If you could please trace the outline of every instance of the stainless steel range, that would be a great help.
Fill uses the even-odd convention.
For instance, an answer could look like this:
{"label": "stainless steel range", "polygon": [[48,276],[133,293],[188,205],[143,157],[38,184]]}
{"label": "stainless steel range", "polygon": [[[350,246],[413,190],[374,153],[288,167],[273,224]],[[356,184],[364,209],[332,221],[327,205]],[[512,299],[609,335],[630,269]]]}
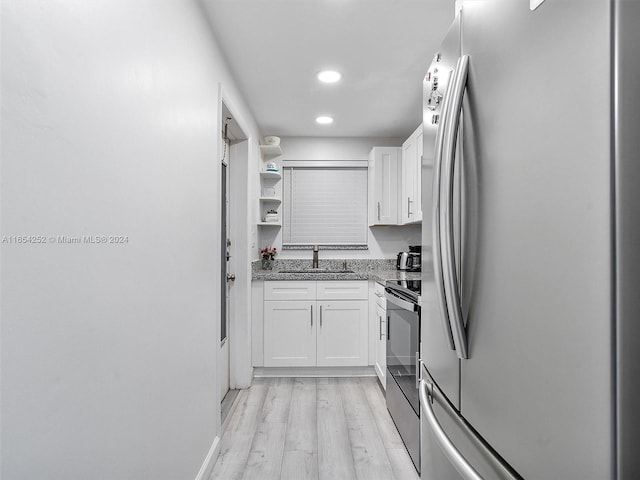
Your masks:
{"label": "stainless steel range", "polygon": [[388,409],[418,472],[420,471],[420,418],[418,366],[420,347],[420,307],[418,302],[420,293],[421,280],[390,280],[385,283],[385,294],[387,302],[387,379],[386,400]]}

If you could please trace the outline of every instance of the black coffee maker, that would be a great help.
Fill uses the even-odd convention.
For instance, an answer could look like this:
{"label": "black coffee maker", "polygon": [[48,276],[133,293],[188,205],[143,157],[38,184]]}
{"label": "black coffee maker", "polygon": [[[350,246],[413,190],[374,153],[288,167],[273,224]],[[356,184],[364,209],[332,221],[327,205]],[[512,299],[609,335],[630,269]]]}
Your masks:
{"label": "black coffee maker", "polygon": [[410,271],[421,271],[421,245],[416,245],[414,246],[409,246],[409,255],[411,259],[409,263],[411,266]]}
{"label": "black coffee maker", "polygon": [[400,252],[397,257],[397,269],[405,271],[421,271],[421,246],[409,246],[409,252]]}

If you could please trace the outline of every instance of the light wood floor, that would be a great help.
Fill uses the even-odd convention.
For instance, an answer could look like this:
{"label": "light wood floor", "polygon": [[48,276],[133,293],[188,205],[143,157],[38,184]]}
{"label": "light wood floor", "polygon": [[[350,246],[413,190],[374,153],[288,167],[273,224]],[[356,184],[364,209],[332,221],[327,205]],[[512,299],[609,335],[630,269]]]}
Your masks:
{"label": "light wood floor", "polygon": [[210,480],[256,479],[263,480],[277,479],[288,480],[348,480],[352,479],[371,480],[419,480],[416,471],[388,412],[376,378],[256,378],[251,388],[240,393],[238,403],[221,440],[221,451]]}

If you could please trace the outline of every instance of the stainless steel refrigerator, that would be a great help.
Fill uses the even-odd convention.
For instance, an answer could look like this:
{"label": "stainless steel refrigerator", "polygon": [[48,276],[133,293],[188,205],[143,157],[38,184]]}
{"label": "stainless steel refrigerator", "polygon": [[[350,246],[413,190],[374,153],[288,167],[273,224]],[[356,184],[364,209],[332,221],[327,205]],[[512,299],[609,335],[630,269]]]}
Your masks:
{"label": "stainless steel refrigerator", "polygon": [[[423,237],[423,264],[421,306],[421,477],[428,480],[509,478],[579,480],[640,479],[640,429],[640,277],[640,28],[640,0],[547,0],[541,3],[527,0],[466,0],[424,78]],[[433,269],[425,268],[428,257],[433,256]]]}

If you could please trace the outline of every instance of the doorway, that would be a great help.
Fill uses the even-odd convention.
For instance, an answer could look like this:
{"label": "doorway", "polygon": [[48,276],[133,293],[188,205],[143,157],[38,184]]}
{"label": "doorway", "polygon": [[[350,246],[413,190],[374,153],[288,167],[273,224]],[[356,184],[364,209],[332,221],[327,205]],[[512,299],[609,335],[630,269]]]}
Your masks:
{"label": "doorway", "polygon": [[237,391],[233,391],[237,384],[234,374],[234,354],[236,349],[234,337],[238,336],[238,316],[242,314],[242,308],[236,308],[242,304],[243,289],[246,273],[243,269],[246,263],[246,228],[246,202],[242,200],[247,196],[246,177],[248,158],[248,142],[246,136],[223,99],[221,113],[220,196],[220,300],[220,328],[218,360],[218,382],[222,421]]}
{"label": "doorway", "polygon": [[227,133],[228,125],[224,123],[223,138],[223,155],[221,165],[221,265],[221,298],[220,333],[219,378],[220,398],[223,400],[229,390],[230,365],[229,344],[230,293],[233,273],[230,273],[231,245],[229,226],[229,174],[228,176],[230,142]]}

